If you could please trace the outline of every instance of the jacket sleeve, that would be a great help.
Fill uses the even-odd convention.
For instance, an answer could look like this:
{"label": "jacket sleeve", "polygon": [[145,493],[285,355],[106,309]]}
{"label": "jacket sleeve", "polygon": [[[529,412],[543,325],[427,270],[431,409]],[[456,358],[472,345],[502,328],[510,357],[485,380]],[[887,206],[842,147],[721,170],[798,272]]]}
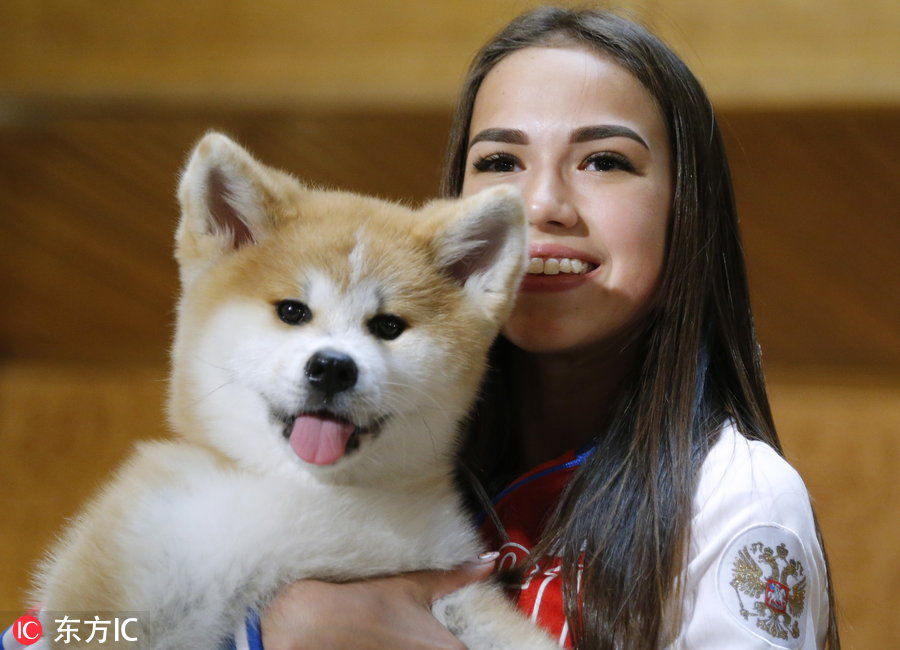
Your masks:
{"label": "jacket sleeve", "polygon": [[696,494],[680,612],[672,617],[682,622],[677,638],[670,648],[756,650],[780,648],[810,650],[823,647],[828,615],[826,568],[807,491],[798,473],[768,445],[725,433],[704,463]]}

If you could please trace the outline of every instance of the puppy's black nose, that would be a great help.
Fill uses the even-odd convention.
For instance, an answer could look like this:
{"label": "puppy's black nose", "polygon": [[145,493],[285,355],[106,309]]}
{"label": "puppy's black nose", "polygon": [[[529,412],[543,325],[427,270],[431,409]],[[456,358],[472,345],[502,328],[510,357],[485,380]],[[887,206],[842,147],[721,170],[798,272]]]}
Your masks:
{"label": "puppy's black nose", "polygon": [[306,375],[309,382],[312,387],[330,396],[353,387],[358,379],[358,368],[354,361],[349,355],[330,349],[324,349],[315,353],[309,360],[306,366]]}

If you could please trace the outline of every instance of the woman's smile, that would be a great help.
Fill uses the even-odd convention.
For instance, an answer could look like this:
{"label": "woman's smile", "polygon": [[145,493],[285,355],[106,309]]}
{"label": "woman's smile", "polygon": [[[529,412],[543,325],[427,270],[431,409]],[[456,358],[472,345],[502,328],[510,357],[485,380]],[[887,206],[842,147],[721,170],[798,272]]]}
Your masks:
{"label": "woman's smile", "polygon": [[583,252],[569,246],[551,243],[532,243],[529,247],[529,264],[521,286],[522,292],[548,292],[567,291],[590,281],[602,264],[598,255]]}

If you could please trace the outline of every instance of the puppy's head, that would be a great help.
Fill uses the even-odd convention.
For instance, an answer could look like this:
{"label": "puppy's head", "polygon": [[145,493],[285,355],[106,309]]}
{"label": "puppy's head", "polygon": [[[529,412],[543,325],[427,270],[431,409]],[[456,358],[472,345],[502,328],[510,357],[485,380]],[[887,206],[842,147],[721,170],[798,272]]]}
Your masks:
{"label": "puppy's head", "polygon": [[525,225],[519,194],[509,188],[495,188],[464,200],[432,202],[419,210],[353,194],[309,189],[284,173],[265,167],[225,136],[211,132],[194,148],[178,189],[182,212],[175,246],[182,280],[169,407],[172,423],[182,435],[201,438],[245,466],[295,475],[306,469],[324,478],[367,479],[403,474],[433,464],[445,467],[452,453],[457,424],[471,404],[483,372],[487,349],[510,311],[526,260]]}

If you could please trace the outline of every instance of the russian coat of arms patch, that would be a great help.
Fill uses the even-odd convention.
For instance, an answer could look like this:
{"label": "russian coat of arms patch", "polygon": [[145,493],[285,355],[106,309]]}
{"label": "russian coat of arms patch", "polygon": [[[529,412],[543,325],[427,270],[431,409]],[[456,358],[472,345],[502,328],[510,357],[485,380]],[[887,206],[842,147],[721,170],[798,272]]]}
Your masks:
{"label": "russian coat of arms patch", "polygon": [[787,648],[800,647],[805,626],[803,616],[806,601],[807,579],[804,568],[805,554],[799,538],[789,530],[768,525],[747,529],[733,539],[720,559],[719,572],[719,590],[726,607],[736,614],[743,627],[772,643]]}

